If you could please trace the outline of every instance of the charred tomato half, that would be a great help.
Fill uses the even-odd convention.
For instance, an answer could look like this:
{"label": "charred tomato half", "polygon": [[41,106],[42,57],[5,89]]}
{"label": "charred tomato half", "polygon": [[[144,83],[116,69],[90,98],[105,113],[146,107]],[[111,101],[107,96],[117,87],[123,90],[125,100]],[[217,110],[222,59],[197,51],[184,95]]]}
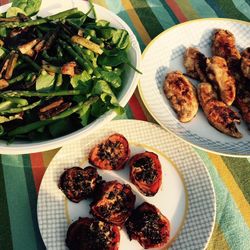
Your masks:
{"label": "charred tomato half", "polygon": [[113,134],[92,149],[89,155],[89,162],[93,165],[101,169],[112,170],[119,170],[123,168],[124,168],[125,164],[129,158],[130,154],[130,152],[129,145],[127,140],[123,135],[119,134]]}
{"label": "charred tomato half", "polygon": [[138,241],[145,249],[150,248],[156,248],[161,247],[167,243],[169,238],[170,232],[170,225],[169,221],[154,205],[144,202],[134,210],[132,214],[125,224],[130,240],[134,239]]}
{"label": "charred tomato half", "polygon": [[132,157],[129,162],[130,170],[130,178],[132,183],[138,188],[140,192],[147,196],[154,196],[158,191],[161,185],[162,181],[162,171],[161,164],[158,157],[155,153],[146,151],[147,152],[137,154]]}
{"label": "charred tomato half", "polygon": [[90,209],[91,214],[101,220],[120,226],[122,226],[131,214],[134,207],[136,197],[133,193],[130,186],[127,184],[122,184],[116,181],[110,181],[103,184],[102,190],[98,197],[95,201],[90,204],[91,210]]}
{"label": "charred tomato half", "polygon": [[83,169],[79,167],[73,167],[68,169],[64,171],[60,177],[58,186],[66,196],[67,198],[73,202],[77,203],[84,199],[88,198],[93,197],[95,191],[102,181],[102,178],[94,167],[89,166]]}
{"label": "charred tomato half", "polygon": [[118,226],[113,225],[91,218],[86,217],[84,218],[80,218],[69,226],[67,233],[66,242],[67,247],[71,250],[118,250],[119,246],[120,238],[120,234]]}

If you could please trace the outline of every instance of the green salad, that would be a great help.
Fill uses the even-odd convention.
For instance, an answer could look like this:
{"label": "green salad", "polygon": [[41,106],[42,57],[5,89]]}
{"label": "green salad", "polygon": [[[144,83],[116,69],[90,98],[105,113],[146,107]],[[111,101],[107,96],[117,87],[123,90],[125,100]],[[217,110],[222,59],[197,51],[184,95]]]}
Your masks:
{"label": "green salad", "polygon": [[[30,17],[37,13],[42,1],[32,0],[14,0],[11,7],[6,12],[1,14],[0,23],[0,138],[10,142],[15,139],[36,141],[54,138],[70,133],[87,125],[109,110],[113,110],[120,114],[124,112],[118,102],[117,97],[123,86],[123,76],[126,65],[137,71],[128,59],[127,52],[130,46],[130,40],[128,32],[122,29],[117,29],[110,26],[109,22],[97,19],[92,3],[88,12],[84,13],[76,8],[70,9],[48,17]],[[93,17],[89,17],[90,13]]]}

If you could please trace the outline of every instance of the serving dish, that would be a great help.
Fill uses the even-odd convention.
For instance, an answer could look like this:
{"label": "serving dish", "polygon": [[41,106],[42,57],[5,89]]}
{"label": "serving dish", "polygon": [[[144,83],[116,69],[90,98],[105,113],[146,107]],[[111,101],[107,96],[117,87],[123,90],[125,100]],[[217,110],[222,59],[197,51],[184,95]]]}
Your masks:
{"label": "serving dish", "polygon": [[[70,141],[75,140],[90,133],[99,128],[112,119],[116,116],[116,113],[112,111],[109,111],[85,127],[69,134],[64,136],[59,137],[55,139],[40,141],[36,142],[20,141],[17,140],[11,143],[7,143],[3,140],[0,141],[0,152],[4,154],[14,154],[29,153],[48,150],[53,148],[57,148]],[[119,28],[127,30],[130,36],[131,43],[131,47],[128,51],[128,56],[130,61],[136,68],[140,69],[140,57],[141,55],[139,45],[136,38],[131,30],[123,20],[116,15],[110,11],[100,6],[95,5],[95,9],[98,19],[103,19],[109,21],[113,27]],[[41,16],[46,16],[50,15],[72,8],[76,7],[84,12],[88,11],[90,7],[88,2],[78,0],[62,2],[62,1],[57,0],[55,1],[43,1],[39,13],[36,15]],[[123,87],[118,96],[118,101],[121,107],[125,106],[129,99],[132,95],[137,85],[139,74],[132,69],[127,67],[123,80]],[[10,5],[5,5],[0,8],[0,12],[6,11]]]}
{"label": "serving dish", "polygon": [[[177,25],[163,32],[150,43],[143,53],[142,69],[144,73],[139,84],[139,91],[143,101],[148,110],[155,119],[161,126],[185,141],[201,149],[224,155],[243,157],[250,156],[250,150],[249,146],[250,138],[250,133],[246,125],[243,120],[238,127],[243,136],[241,139],[235,139],[221,133],[209,124],[204,114],[200,108],[195,118],[191,121],[187,123],[182,123],[178,120],[176,115],[165,96],[163,90],[163,84],[166,74],[171,71],[178,70],[186,73],[186,71],[183,65],[183,55],[187,47],[197,47],[201,52],[207,56],[211,56],[211,37],[216,29],[224,29],[228,30],[234,34],[236,41],[237,48],[241,51],[249,46],[250,32],[250,26],[248,22],[229,19],[211,18],[206,19],[194,20]],[[191,79],[191,82],[197,86],[198,82]]]}
{"label": "serving dish", "polygon": [[[162,165],[163,181],[161,188],[154,197],[147,197],[141,194],[136,187],[130,182],[128,166],[126,166],[124,170],[114,171],[98,169],[98,173],[106,180],[117,180],[122,183],[129,183],[136,197],[136,206],[146,201],[158,207],[161,211],[170,221],[170,240],[167,246],[171,249],[204,249],[208,242],[213,229],[215,217],[215,196],[213,187],[208,173],[202,161],[190,146],[165,131],[157,125],[146,122],[131,120],[116,120],[109,123],[101,130],[99,130],[78,141],[64,146],[56,155],[50,164],[43,178],[38,195],[37,213],[40,232],[47,249],[66,249],[65,242],[66,233],[69,225],[80,217],[89,216],[89,204],[91,200],[84,200],[77,204],[70,202],[58,188],[58,180],[64,169],[79,165],[83,167],[89,165],[87,158],[91,148],[111,134],[116,133],[120,133],[126,137],[130,145],[132,155],[146,150],[151,151],[157,154]],[[142,248],[137,241],[130,241],[124,228],[121,231],[121,236],[120,249],[142,250]]]}

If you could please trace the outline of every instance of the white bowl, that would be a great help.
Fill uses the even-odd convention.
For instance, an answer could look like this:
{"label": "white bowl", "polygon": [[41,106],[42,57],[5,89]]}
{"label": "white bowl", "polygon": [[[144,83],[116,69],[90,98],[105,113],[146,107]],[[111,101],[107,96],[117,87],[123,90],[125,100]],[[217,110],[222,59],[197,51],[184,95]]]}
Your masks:
{"label": "white bowl", "polygon": [[[113,119],[117,114],[113,111],[109,111],[85,127],[67,135],[53,139],[36,142],[32,142],[16,141],[8,145],[5,140],[0,140],[0,154],[21,154],[44,151],[60,147],[65,144],[73,141],[85,136],[104,125],[104,124]],[[129,27],[124,21],[115,14],[108,10],[98,5],[95,5],[95,9],[98,19],[103,19],[109,21],[112,27],[119,28],[127,30],[130,36],[131,43],[131,47],[128,52],[128,56],[132,64],[138,69],[140,68],[141,54],[140,48],[137,40],[131,29]],[[77,0],[68,1],[54,0],[53,1],[43,0],[38,16],[48,16],[71,8],[76,7],[86,13],[89,9],[89,3],[85,1]],[[139,79],[139,74],[130,68],[127,68],[123,81],[123,88],[118,97],[118,100],[121,106],[125,106],[135,90]],[[5,11],[11,5],[9,4],[0,7],[1,12]]]}

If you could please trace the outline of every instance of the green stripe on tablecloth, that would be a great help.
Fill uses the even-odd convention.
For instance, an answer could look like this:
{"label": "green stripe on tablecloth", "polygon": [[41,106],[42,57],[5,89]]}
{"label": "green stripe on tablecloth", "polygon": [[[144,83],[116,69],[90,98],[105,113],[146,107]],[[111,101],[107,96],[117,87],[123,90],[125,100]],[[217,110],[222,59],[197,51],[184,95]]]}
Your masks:
{"label": "green stripe on tablecloth", "polygon": [[177,18],[172,10],[168,5],[165,0],[160,0],[160,1],[164,7],[171,17],[172,19],[175,23],[176,24],[178,24],[179,23],[178,18]]}
{"label": "green stripe on tablecloth", "polygon": [[37,195],[36,191],[35,184],[32,171],[30,159],[29,155],[23,155],[23,162],[24,170],[26,181],[27,188],[29,200],[31,211],[32,216],[33,226],[35,233],[35,240],[34,244],[36,243],[38,249],[42,250],[46,248],[45,247],[42,239],[40,233],[38,225],[37,216]]}
{"label": "green stripe on tablecloth", "polygon": [[[0,249],[8,250],[12,250],[13,249],[12,242],[11,231],[10,224],[9,213],[8,209],[6,192],[4,176],[3,171],[3,163],[2,165],[0,160]],[[1,154],[0,157],[1,159]]]}
{"label": "green stripe on tablecloth", "polygon": [[250,19],[250,0],[244,1],[246,0],[233,0],[233,2],[236,8],[242,13],[249,19]]}
{"label": "green stripe on tablecloth", "polygon": [[248,18],[235,7],[234,3],[230,0],[225,1],[223,0],[206,0],[206,1],[216,12],[218,16],[223,17],[238,19],[248,21]]}
{"label": "green stripe on tablecloth", "polygon": [[205,18],[213,17],[217,17],[216,12],[211,8],[209,4],[208,5],[205,1],[189,0],[190,3],[195,11],[198,13],[200,17]]}
{"label": "green stripe on tablecloth", "polygon": [[141,49],[142,51],[145,47],[145,45],[142,40],[140,36],[134,26],[126,11],[123,7],[121,3],[121,1],[106,0],[105,2],[109,10],[110,10],[115,13],[126,22],[134,33],[139,43]]}
{"label": "green stripe on tablecloth", "polygon": [[[210,160],[206,152],[202,151],[203,150],[196,149],[196,151],[201,157],[207,167],[211,177],[215,191],[216,195],[217,210],[216,213],[216,221],[219,225],[220,228],[223,233],[226,240],[228,244],[232,250],[242,250],[249,249],[250,229],[246,224],[231,195],[228,191],[215,167]],[[220,249],[220,242],[217,242],[217,248],[214,249]]]}
{"label": "green stripe on tablecloth", "polygon": [[223,160],[228,167],[238,185],[242,191],[244,195],[244,196],[250,205],[250,168],[248,160],[244,158],[239,158],[225,157],[224,155]]}
{"label": "green stripe on tablecloth", "polygon": [[[147,0],[147,3],[148,5],[151,9],[155,16],[156,17],[163,28],[166,29],[176,24],[176,23],[174,19],[172,19],[172,17],[164,7],[161,3],[160,1],[151,0]],[[166,6],[166,2],[164,5]]]}
{"label": "green stripe on tablecloth", "polygon": [[218,5],[216,0],[205,0],[205,3],[206,1],[208,5],[214,10],[218,17],[227,17],[226,15],[222,10],[219,5]]}
{"label": "green stripe on tablecloth", "polygon": [[135,0],[130,0],[130,1],[139,17],[144,26],[152,39],[164,30],[163,28],[154,14],[150,8],[145,0],[139,0],[141,1]]}
{"label": "green stripe on tablecloth", "polygon": [[34,229],[29,225],[33,225],[32,216],[29,200],[23,163],[21,155],[17,156],[11,155],[2,155],[2,160],[6,191],[8,189],[7,202],[9,209],[10,222],[12,235],[13,246],[15,250],[21,250],[30,249],[34,250],[37,249],[36,244],[36,239]]}

